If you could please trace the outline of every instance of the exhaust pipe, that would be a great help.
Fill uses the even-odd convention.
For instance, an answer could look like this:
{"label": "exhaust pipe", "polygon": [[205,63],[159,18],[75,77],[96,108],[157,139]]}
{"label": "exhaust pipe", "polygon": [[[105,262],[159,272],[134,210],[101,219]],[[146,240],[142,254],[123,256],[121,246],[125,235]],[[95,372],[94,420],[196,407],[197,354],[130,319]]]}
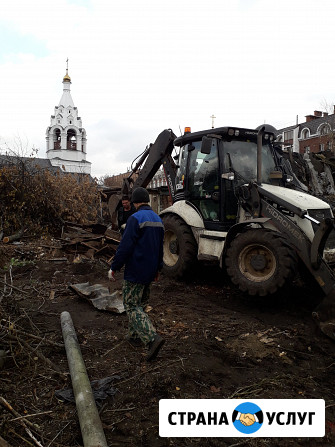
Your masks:
{"label": "exhaust pipe", "polygon": [[262,176],[262,147],[263,137],[265,130],[265,126],[262,126],[259,130],[257,134],[257,184],[261,186],[262,180],[261,182]]}

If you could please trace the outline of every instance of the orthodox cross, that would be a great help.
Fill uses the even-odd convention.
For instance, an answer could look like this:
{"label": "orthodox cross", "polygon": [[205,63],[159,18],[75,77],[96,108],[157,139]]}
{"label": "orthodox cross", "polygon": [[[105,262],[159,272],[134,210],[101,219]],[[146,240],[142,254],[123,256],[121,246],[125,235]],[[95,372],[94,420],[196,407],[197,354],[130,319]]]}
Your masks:
{"label": "orthodox cross", "polygon": [[216,117],[214,115],[213,113],[212,116],[209,117],[212,119],[212,128],[214,128],[214,120]]}

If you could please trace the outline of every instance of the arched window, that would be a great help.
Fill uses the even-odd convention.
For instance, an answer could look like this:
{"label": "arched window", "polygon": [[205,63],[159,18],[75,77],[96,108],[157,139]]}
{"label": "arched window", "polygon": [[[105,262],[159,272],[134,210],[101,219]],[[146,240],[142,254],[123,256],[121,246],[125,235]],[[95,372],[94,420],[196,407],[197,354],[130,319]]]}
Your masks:
{"label": "arched window", "polygon": [[301,134],[302,139],[306,139],[309,138],[310,134],[310,133],[309,129],[304,129],[302,132],[302,136]]}
{"label": "arched window", "polygon": [[76,145],[77,147],[76,140],[76,134],[75,130],[71,129],[70,128],[67,132],[67,149],[72,150],[76,150]]}
{"label": "arched window", "polygon": [[323,125],[320,129],[320,135],[326,135],[330,133],[330,129],[328,124]]}
{"label": "arched window", "polygon": [[54,131],[53,135],[54,145],[54,150],[61,149],[61,134],[60,129],[56,128]]}

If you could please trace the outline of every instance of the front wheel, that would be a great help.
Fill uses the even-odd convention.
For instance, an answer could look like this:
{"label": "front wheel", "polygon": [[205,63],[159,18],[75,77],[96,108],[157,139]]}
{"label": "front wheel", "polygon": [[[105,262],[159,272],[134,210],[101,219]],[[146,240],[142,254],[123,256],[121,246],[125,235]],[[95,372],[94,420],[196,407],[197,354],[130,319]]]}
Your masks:
{"label": "front wheel", "polygon": [[248,230],[238,235],[232,242],[226,254],[225,261],[228,273],[233,283],[237,285],[242,291],[246,292],[250,295],[256,295],[263,296],[274,293],[283,286],[296,270],[297,262],[297,258],[295,252],[288,244],[286,240],[278,233],[267,230],[260,229],[258,230]]}
{"label": "front wheel", "polygon": [[163,273],[171,277],[180,278],[190,271],[196,262],[197,258],[197,245],[191,229],[180,217],[172,214],[164,215],[162,217],[165,230],[164,238],[163,261]]}

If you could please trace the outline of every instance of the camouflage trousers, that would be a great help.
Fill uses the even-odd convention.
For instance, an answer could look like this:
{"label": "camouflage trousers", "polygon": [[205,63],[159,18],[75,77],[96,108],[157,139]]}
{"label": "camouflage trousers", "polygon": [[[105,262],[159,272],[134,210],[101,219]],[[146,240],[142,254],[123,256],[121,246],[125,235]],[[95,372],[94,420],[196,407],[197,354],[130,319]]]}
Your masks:
{"label": "camouflage trousers", "polygon": [[123,283],[123,304],[129,320],[128,332],[128,336],[132,338],[140,338],[145,345],[154,339],[156,333],[155,329],[143,307],[148,303],[150,292],[150,284],[146,285],[142,284],[134,283],[124,280]]}

